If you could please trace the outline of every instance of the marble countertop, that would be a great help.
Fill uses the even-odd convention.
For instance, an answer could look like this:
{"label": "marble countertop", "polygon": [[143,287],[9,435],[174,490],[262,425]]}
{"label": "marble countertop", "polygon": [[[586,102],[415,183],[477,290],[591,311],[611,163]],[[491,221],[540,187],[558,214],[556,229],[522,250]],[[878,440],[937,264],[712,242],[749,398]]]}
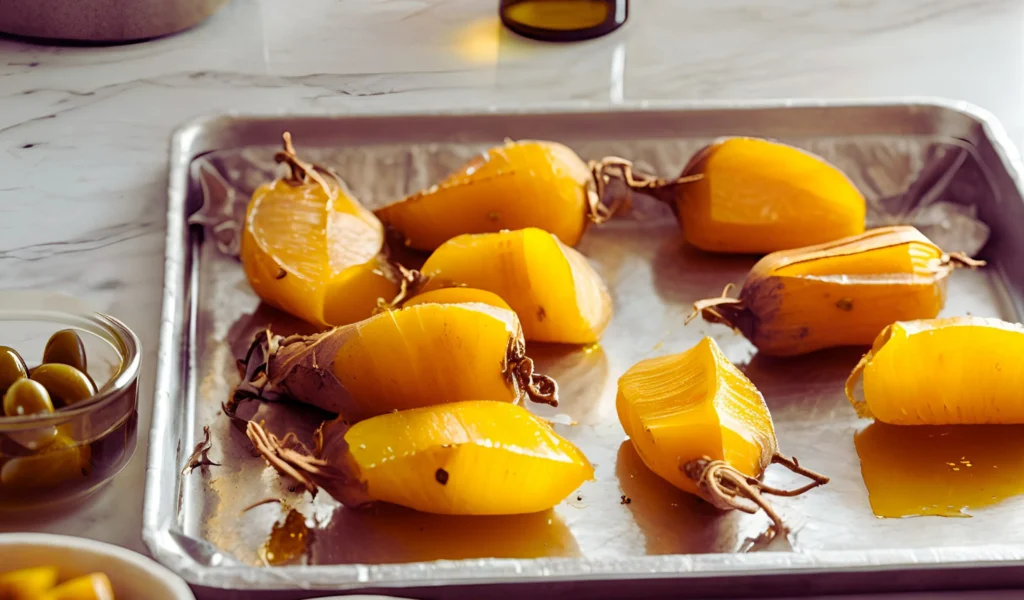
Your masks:
{"label": "marble countertop", "polygon": [[70,513],[46,521],[0,520],[0,530],[32,529],[88,536],[141,550],[140,526],[146,438],[154,378],[162,279],[167,152],[171,130],[191,117],[229,110],[260,112],[438,108],[582,101],[598,106],[625,100],[656,99],[686,100],[815,97],[829,98],[935,96],[969,101],[995,113],[1017,144],[1024,140],[1024,5],[1018,0],[768,0],[637,0],[627,27],[601,40],[566,46],[532,44],[501,31],[496,19],[496,0],[238,0],[199,28],[169,38],[116,47],[53,47],[0,39],[0,287],[54,290],[82,299],[96,309],[118,316],[138,333],[144,345],[139,453],[115,482]]}

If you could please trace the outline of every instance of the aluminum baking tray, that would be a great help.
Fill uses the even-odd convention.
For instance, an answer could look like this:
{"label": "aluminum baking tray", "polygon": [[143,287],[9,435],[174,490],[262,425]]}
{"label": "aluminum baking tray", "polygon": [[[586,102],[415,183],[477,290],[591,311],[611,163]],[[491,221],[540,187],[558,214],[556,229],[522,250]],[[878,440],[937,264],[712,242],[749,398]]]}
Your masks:
{"label": "aluminum baking tray", "polygon": [[[662,207],[639,200],[630,216],[590,229],[580,246],[613,290],[616,313],[600,346],[587,352],[533,344],[528,351],[562,384],[563,406],[542,413],[585,451],[596,467],[596,478],[550,513],[508,518],[438,518],[384,507],[366,512],[345,510],[321,493],[315,501],[294,492],[250,450],[219,410],[238,377],[234,363],[250,332],[264,326],[297,327],[254,297],[236,260],[217,248],[225,243],[210,224],[243,208],[249,191],[273,172],[272,153],[285,129],[291,131],[302,153],[337,169],[363,201],[375,206],[427,185],[479,150],[507,138],[553,139],[569,144],[586,158],[625,155],[664,175],[675,175],[695,150],[720,135],[773,137],[821,153],[845,170],[869,198],[872,222],[912,221],[942,244],[970,245],[987,223],[992,233],[980,255],[991,263],[986,270],[953,274],[945,315],[971,313],[1020,320],[1024,287],[1024,211],[1019,156],[995,120],[965,104],[921,100],[891,103],[628,104],[607,108],[568,106],[448,114],[222,115],[193,122],[175,132],[171,150],[165,288],[156,394],[145,498],[144,539],[154,556],[209,596],[305,598],[336,590],[399,590],[396,595],[420,597],[517,597],[527,592],[572,597],[698,596],[1016,585],[1024,583],[1024,500],[1012,498],[963,518],[877,519],[871,512],[852,436],[865,427],[843,397],[841,384],[859,356],[860,350],[825,351],[799,359],[774,360],[758,356],[748,342],[720,326],[682,323],[694,300],[719,294],[726,282],[740,283],[755,258],[704,254],[684,246],[675,221]],[[614,417],[615,380],[639,359],[684,350],[709,333],[761,389],[772,411],[783,451],[832,476],[831,484],[798,498],[780,500],[775,504],[794,531],[790,543],[754,550],[748,546],[767,523],[763,515],[723,514],[661,482],[642,466]],[[302,564],[271,567],[261,560],[260,547],[283,511],[277,502],[243,509],[266,498],[277,498],[301,512],[314,531]],[[281,405],[262,405],[260,418],[307,432],[325,415]],[[211,467],[182,472],[206,425],[212,429]],[[769,482],[791,484],[788,473],[769,472]]]}

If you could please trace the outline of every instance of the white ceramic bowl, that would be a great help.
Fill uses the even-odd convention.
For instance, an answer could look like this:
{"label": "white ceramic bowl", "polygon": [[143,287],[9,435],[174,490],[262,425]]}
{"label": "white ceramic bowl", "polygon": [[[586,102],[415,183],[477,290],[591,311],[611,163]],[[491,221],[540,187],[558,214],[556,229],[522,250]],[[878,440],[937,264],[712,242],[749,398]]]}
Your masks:
{"label": "white ceramic bowl", "polygon": [[167,569],[150,559],[132,551],[116,546],[81,538],[60,535],[25,533],[0,534],[0,572],[41,565],[56,565],[60,570],[60,581],[92,572],[101,571],[109,577],[113,585],[116,599],[174,600],[196,600],[185,582]]}

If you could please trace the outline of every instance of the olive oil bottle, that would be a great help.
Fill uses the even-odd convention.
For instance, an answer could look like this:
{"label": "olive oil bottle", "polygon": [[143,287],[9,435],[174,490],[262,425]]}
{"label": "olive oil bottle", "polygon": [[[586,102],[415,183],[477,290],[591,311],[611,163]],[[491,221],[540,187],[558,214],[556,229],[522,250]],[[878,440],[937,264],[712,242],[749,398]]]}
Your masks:
{"label": "olive oil bottle", "polygon": [[628,16],[628,0],[501,0],[500,11],[502,22],[511,30],[526,37],[546,41],[577,41],[601,36],[616,30],[624,24]]}

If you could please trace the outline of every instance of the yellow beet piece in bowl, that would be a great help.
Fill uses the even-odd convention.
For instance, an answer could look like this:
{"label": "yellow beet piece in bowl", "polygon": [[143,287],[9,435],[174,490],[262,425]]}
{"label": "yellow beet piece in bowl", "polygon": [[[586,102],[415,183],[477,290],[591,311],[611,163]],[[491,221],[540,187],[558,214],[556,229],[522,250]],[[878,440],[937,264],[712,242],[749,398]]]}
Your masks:
{"label": "yellow beet piece in bowl", "polygon": [[47,591],[56,585],[58,578],[58,569],[53,566],[39,566],[12,571],[0,574],[0,599],[7,600],[38,600]]}
{"label": "yellow beet piece in bowl", "polygon": [[76,577],[58,585],[59,569],[55,566],[40,566],[22,569],[6,573],[0,573],[0,600],[114,600],[115,596],[112,585],[107,575],[98,572]]}
{"label": "yellow beet piece in bowl", "polygon": [[104,573],[93,573],[72,579],[48,591],[40,600],[114,600],[114,592],[109,578]]}

